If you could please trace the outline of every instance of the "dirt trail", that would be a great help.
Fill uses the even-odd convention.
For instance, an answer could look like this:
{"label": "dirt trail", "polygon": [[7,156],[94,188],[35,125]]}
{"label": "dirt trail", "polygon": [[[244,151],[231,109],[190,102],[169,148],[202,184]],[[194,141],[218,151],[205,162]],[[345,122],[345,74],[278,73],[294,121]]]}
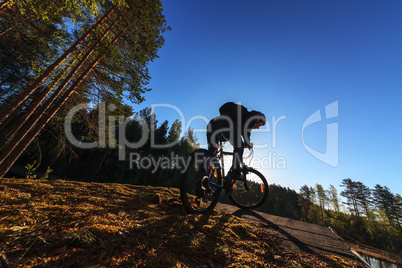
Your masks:
{"label": "dirt trail", "polygon": [[254,221],[259,221],[267,224],[271,227],[270,229],[278,235],[282,240],[283,252],[296,253],[319,254],[330,254],[339,256],[357,262],[362,263],[362,267],[368,267],[364,261],[358,257],[357,253],[353,253],[351,250],[337,234],[329,228],[309,223],[299,221],[283,217],[276,216],[260,212],[250,211],[245,211],[233,206],[219,203],[217,208],[235,216]]}

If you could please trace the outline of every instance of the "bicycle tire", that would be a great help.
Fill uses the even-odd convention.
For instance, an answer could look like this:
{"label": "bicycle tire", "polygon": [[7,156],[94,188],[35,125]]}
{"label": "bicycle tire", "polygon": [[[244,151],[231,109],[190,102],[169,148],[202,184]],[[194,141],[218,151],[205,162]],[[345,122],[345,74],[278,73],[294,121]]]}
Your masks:
{"label": "bicycle tire", "polygon": [[229,198],[233,205],[245,210],[251,210],[260,207],[266,200],[268,196],[269,189],[268,188],[268,183],[265,177],[258,171],[252,168],[248,167],[246,172],[245,179],[241,180],[236,180],[233,185],[232,191]]}
{"label": "bicycle tire", "polygon": [[209,179],[207,175],[210,170],[211,162],[215,157],[208,151],[204,149],[200,149],[193,152],[190,156],[190,160],[185,172],[182,174],[180,184],[180,195],[182,203],[187,213],[192,214],[203,214],[211,212],[216,205],[219,199],[221,188],[212,186],[211,187],[210,182],[221,185],[221,175],[220,170],[217,170]]}

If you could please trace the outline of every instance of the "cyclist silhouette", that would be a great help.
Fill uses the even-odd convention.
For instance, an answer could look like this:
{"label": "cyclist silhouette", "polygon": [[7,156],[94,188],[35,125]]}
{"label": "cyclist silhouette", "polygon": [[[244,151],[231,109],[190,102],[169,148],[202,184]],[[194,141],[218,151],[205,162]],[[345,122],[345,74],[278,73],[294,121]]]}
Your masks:
{"label": "cyclist silhouette", "polygon": [[232,166],[232,175],[236,178],[240,177],[243,166],[243,154],[244,148],[253,149],[253,144],[250,140],[251,129],[257,129],[266,124],[266,118],[264,114],[258,111],[249,111],[243,106],[239,104],[235,104],[234,102],[227,102],[219,108],[220,116],[214,118],[208,123],[207,130],[208,151],[215,155],[217,151],[219,141],[229,141],[234,148]]}

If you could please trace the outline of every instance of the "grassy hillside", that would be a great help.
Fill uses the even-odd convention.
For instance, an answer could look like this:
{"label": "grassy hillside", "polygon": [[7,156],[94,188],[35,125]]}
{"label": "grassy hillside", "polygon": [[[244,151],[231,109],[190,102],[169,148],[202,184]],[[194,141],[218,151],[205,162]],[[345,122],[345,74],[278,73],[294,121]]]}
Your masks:
{"label": "grassy hillside", "polygon": [[177,189],[147,187],[119,184],[88,183],[69,181],[47,181],[20,179],[0,179],[0,251],[3,255],[3,266],[28,267],[39,265],[43,267],[111,267],[115,266],[142,267],[282,267],[290,266],[309,267],[354,267],[354,264],[332,255],[322,255],[293,254],[280,251],[280,240],[270,232],[269,226],[243,220],[216,210],[210,215],[185,215],[182,209]]}

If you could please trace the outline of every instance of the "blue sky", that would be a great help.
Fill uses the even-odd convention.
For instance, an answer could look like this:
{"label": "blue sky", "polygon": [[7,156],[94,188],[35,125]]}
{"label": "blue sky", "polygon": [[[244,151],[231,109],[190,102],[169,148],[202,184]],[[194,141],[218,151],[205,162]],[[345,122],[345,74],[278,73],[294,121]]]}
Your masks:
{"label": "blue sky", "polygon": [[[402,194],[401,178],[402,170],[402,126],[401,122],[402,108],[402,1],[259,1],[188,1],[170,0],[163,1],[166,19],[173,30],[165,34],[166,43],[159,53],[160,58],[150,64],[151,85],[153,90],[145,94],[146,101],[139,105],[132,105],[135,111],[157,104],[170,104],[180,109],[187,123],[195,116],[201,116],[207,119],[217,116],[219,107],[227,101],[239,102],[251,110],[259,110],[266,114],[270,129],[265,128],[265,132],[252,134],[251,139],[256,144],[268,143],[270,147],[254,150],[254,158],[265,159],[265,167],[261,170],[269,181],[298,191],[302,185],[314,186],[317,182],[328,188],[331,183],[341,191],[339,185],[344,178],[360,181],[372,188],[377,184],[388,186],[392,192]],[[327,134],[327,124],[338,127],[336,144],[338,164],[334,167],[318,159],[307,150],[306,146],[322,153],[326,152],[327,136],[336,137],[333,132]],[[180,115],[169,107],[155,108],[157,119],[160,123],[167,119],[170,124]],[[323,119],[306,127],[302,138],[303,123],[319,109]],[[325,106],[337,102],[336,117],[325,119]],[[195,120],[189,126],[196,129],[204,129],[207,123],[202,120]],[[201,144],[205,143],[205,134],[200,132],[197,136]],[[285,163],[285,167],[274,167],[273,161]],[[277,120],[275,134],[272,127]]]}

